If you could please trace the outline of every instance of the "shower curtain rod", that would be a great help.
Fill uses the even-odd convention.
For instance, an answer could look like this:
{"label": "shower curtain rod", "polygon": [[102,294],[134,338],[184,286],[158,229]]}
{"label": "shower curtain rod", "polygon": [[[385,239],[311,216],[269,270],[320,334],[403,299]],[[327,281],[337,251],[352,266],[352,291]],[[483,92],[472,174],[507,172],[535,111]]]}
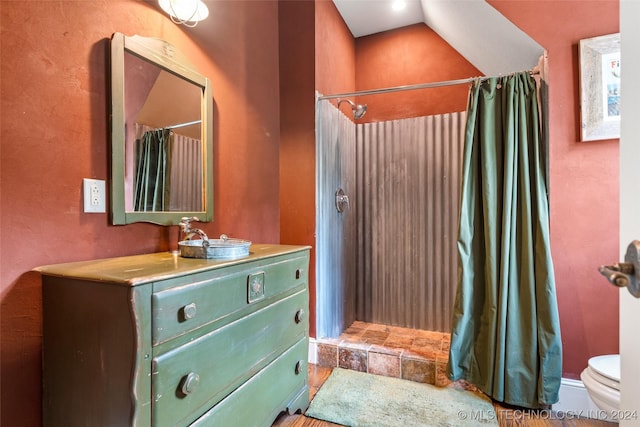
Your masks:
{"label": "shower curtain rod", "polygon": [[[368,90],[330,95],[318,96],[317,100],[324,100],[357,96],[371,95],[411,90],[431,88],[456,85],[470,83],[478,79],[482,81],[492,77],[485,76],[483,77],[474,77],[463,79],[453,80],[438,82],[409,85],[399,86]],[[529,70],[530,75],[535,75],[539,74],[539,70]]]}
{"label": "shower curtain rod", "polygon": [[188,126],[196,124],[201,123],[201,120],[194,120],[196,121],[187,122],[170,126],[164,127],[164,129],[174,129]]}

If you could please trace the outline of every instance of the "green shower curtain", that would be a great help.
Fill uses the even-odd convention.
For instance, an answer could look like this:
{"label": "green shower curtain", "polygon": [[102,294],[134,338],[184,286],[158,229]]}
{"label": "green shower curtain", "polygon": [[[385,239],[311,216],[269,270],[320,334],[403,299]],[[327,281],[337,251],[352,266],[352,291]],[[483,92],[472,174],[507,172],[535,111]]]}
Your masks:
{"label": "green shower curtain", "polygon": [[474,82],[470,91],[463,163],[463,173],[458,240],[459,261],[457,293],[454,306],[448,374],[451,380],[466,379],[496,401],[528,408],[540,408],[557,402],[561,376],[561,343],[553,268],[549,244],[549,214],[536,83],[528,72]]}
{"label": "green shower curtain", "polygon": [[170,196],[169,198],[170,178],[171,148],[173,139],[171,131],[167,129],[156,129],[145,132],[140,139],[136,140],[136,167],[134,197],[134,211],[164,211],[169,210]]}

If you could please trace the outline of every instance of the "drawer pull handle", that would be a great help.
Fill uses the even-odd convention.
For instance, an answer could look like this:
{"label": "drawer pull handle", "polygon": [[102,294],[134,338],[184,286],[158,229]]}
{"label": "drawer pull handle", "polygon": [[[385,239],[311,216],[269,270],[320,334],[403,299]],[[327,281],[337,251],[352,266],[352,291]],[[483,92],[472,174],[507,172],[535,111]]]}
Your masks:
{"label": "drawer pull handle", "polygon": [[193,392],[196,388],[200,380],[199,375],[193,372],[191,372],[182,378],[180,386],[180,389],[183,395],[186,396]]}
{"label": "drawer pull handle", "polygon": [[296,279],[300,279],[301,278],[303,274],[303,270],[301,269],[297,269],[295,275]]}
{"label": "drawer pull handle", "polygon": [[304,367],[304,362],[301,360],[300,360],[296,362],[296,363],[294,371],[296,375],[299,375],[302,371]]}
{"label": "drawer pull handle", "polygon": [[195,303],[191,303],[186,305],[182,308],[182,316],[185,321],[191,319],[192,319],[196,316],[197,310],[196,305]]}
{"label": "drawer pull handle", "polygon": [[295,323],[299,324],[300,323],[304,320],[304,313],[305,315],[304,309],[300,309],[296,312],[295,317]]}

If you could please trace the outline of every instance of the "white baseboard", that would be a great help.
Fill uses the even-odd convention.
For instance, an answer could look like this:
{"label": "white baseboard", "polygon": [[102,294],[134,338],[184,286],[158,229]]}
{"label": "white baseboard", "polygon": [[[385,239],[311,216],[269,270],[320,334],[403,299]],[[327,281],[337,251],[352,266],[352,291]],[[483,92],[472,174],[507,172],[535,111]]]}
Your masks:
{"label": "white baseboard", "polygon": [[587,391],[582,381],[566,378],[562,378],[559,394],[559,402],[552,406],[553,411],[565,413],[573,417],[577,416],[595,419],[606,419],[606,412],[600,410],[589,396]]}
{"label": "white baseboard", "polygon": [[[552,406],[552,410],[559,413],[567,414],[567,417],[583,417],[595,419],[605,419],[605,413],[599,409],[591,399],[582,381],[565,378],[562,378],[559,394],[559,402]],[[309,337],[309,349],[308,362],[312,364],[317,364],[317,342],[315,338]]]}
{"label": "white baseboard", "polygon": [[311,337],[309,339],[309,343],[308,362],[311,364],[317,364],[317,343],[315,338]]}

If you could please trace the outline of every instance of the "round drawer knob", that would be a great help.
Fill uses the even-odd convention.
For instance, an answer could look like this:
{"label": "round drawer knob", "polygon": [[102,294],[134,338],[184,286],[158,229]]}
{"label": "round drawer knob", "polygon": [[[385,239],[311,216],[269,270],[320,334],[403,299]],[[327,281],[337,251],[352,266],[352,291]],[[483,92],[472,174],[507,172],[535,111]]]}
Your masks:
{"label": "round drawer knob", "polygon": [[180,389],[185,396],[193,392],[196,388],[200,380],[199,375],[193,372],[191,372],[182,378],[180,386]]}
{"label": "round drawer knob", "polygon": [[185,305],[182,309],[182,313],[184,320],[186,320],[193,319],[196,315],[197,310],[196,305],[195,303],[191,303],[187,305]]}
{"label": "round drawer knob", "polygon": [[300,309],[296,312],[295,317],[295,321],[296,323],[300,323],[304,320],[304,316],[305,314],[304,309]]}
{"label": "round drawer knob", "polygon": [[296,279],[300,279],[301,278],[303,274],[303,270],[301,269],[297,269],[295,275]]}
{"label": "round drawer knob", "polygon": [[296,375],[299,375],[302,371],[304,368],[304,362],[301,360],[300,360],[296,362],[296,363],[294,371]]}

